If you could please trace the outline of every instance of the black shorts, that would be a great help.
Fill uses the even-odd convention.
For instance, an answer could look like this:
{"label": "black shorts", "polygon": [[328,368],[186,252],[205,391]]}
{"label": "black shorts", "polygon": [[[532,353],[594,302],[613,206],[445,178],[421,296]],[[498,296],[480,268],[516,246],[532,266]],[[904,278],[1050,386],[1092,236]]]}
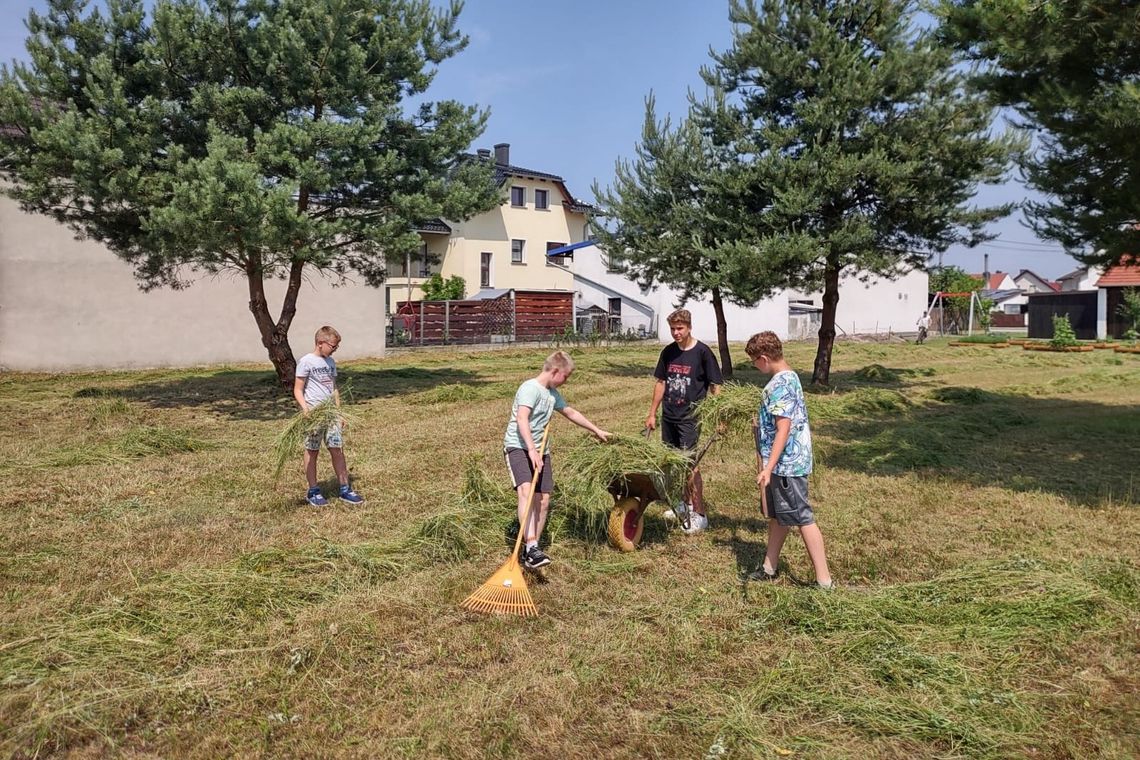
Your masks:
{"label": "black shorts", "polygon": [[808,477],[781,476],[773,474],[766,490],[766,498],[769,518],[775,518],[781,526],[807,526],[815,523],[815,517],[808,499]]}
{"label": "black shorts", "polygon": [[[516,490],[523,483],[529,484],[533,478],[534,472],[528,453],[524,449],[516,448],[510,448],[505,451],[505,458],[512,480],[513,486]],[[536,491],[540,493],[551,493],[553,489],[553,478],[550,454],[546,453],[543,458],[543,465]]]}
{"label": "black shorts", "polygon": [[699,424],[693,419],[674,421],[662,418],[661,425],[662,442],[674,448],[685,450],[690,450],[696,447],[700,434]]}

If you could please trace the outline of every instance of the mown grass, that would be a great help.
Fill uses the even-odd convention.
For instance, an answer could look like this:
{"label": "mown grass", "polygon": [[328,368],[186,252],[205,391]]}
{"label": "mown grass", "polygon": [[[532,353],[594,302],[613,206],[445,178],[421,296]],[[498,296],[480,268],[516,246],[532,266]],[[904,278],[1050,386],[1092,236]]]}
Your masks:
{"label": "mown grass", "polygon": [[[709,534],[689,539],[665,528],[652,507],[641,550],[623,555],[603,546],[591,512],[573,508],[574,492],[555,493],[549,582],[532,587],[541,617],[532,621],[476,617],[456,605],[503,560],[514,529],[514,495],[507,487],[499,446],[514,387],[536,371],[546,351],[449,352],[343,363],[353,390],[346,451],[364,507],[308,508],[298,467],[273,480],[273,442],[293,412],[264,368],[0,377],[0,398],[9,410],[1,437],[0,588],[5,603],[0,640],[0,750],[8,755],[566,757],[1131,757],[1140,754],[1140,570],[1140,477],[1140,357],[1103,354],[1041,354],[943,345],[837,345],[833,387],[808,394],[818,459],[810,487],[840,590],[828,595],[810,591],[810,565],[794,537],[785,549],[786,580],[773,586],[742,585],[737,573],[754,565],[765,550],[747,435],[717,443],[702,463],[712,523]],[[569,402],[609,430],[636,436],[648,405],[656,346],[575,349],[579,369],[564,390]],[[582,434],[560,418],[553,432],[555,476]],[[788,356],[801,372],[810,367],[812,345],[792,344]],[[763,382],[735,346],[739,383]]]}

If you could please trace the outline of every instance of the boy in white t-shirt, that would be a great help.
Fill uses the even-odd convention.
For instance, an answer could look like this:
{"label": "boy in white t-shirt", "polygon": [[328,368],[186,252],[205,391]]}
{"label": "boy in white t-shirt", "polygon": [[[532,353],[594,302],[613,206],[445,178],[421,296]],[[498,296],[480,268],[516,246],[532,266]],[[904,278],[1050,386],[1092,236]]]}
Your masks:
{"label": "boy in white t-shirt", "polygon": [[[323,326],[316,332],[314,351],[302,357],[297,364],[293,395],[302,411],[306,413],[313,407],[332,398],[336,406],[340,405],[339,393],[336,388],[336,364],[331,356],[340,345],[341,336],[332,326]],[[353,505],[363,504],[364,500],[350,485],[347,465],[343,449],[342,429],[339,423],[315,431],[307,437],[304,443],[304,465],[308,488],[306,499],[312,506],[323,507],[328,505],[328,501],[322,494],[317,481],[317,460],[322,440],[328,449],[339,484],[339,499]]]}
{"label": "boy in white t-shirt", "polygon": [[[522,383],[515,395],[511,415],[504,438],[504,455],[518,498],[518,515],[525,542],[522,558],[525,567],[536,569],[550,563],[550,558],[537,546],[546,522],[553,482],[549,450],[539,453],[538,446],[545,429],[555,411],[591,433],[604,443],[610,433],[597,427],[581,413],[567,405],[557,388],[568,380],[574,368],[573,359],[563,351],[556,351],[545,360],[542,372],[536,377]],[[521,523],[528,504],[535,496],[539,496],[531,510],[525,525]],[[531,494],[531,481],[536,470],[541,471],[535,493]]]}

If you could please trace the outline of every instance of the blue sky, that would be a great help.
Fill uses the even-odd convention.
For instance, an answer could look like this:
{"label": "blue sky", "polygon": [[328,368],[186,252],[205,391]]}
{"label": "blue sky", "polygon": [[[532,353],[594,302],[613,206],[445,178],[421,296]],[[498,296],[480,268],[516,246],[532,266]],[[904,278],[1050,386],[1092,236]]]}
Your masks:
{"label": "blue sky", "polygon": [[[608,185],[616,158],[631,156],[643,122],[645,96],[655,93],[659,114],[684,115],[689,88],[704,89],[697,71],[709,61],[709,48],[726,49],[731,39],[726,0],[580,0],[575,3],[542,3],[513,0],[468,0],[459,26],[471,39],[467,50],[442,65],[429,96],[436,99],[448,98],[491,108],[488,130],[473,148],[510,142],[512,163],[562,175],[575,195],[590,200],[593,180]],[[1078,267],[1056,244],[1037,239],[1018,213],[992,226],[1001,241],[974,249],[951,249],[943,262],[981,272],[983,251],[990,253],[990,269],[1016,272],[1025,267],[1052,278]],[[31,8],[43,9],[45,0],[0,0],[0,60],[25,59],[23,18]],[[1021,202],[1029,192],[1013,179],[999,187],[982,188],[977,199],[982,203]]]}

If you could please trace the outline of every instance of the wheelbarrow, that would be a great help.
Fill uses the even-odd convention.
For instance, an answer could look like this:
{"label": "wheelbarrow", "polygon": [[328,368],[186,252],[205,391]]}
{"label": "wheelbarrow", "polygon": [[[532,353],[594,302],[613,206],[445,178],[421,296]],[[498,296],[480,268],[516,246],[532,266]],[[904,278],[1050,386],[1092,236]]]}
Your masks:
{"label": "wheelbarrow", "polygon": [[[670,490],[659,476],[642,473],[628,473],[613,479],[607,489],[614,499],[615,503],[610,512],[607,525],[608,540],[613,547],[624,552],[634,551],[640,543],[644,528],[645,511],[653,501],[664,501]],[[693,461],[689,474],[689,480],[705,454],[718,437],[714,433],[703,446]],[[680,517],[683,527],[687,528],[689,516],[687,512]],[[650,434],[648,428],[644,434]]]}

